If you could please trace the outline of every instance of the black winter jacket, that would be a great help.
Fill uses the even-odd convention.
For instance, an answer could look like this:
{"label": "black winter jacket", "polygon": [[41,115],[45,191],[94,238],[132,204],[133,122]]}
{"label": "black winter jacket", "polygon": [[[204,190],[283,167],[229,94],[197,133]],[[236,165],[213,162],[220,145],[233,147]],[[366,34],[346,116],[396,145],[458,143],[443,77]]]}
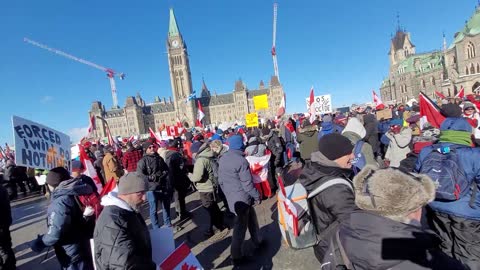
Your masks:
{"label": "black winter jacket", "polygon": [[9,228],[12,224],[11,211],[9,199],[7,191],[4,187],[0,185],[0,247],[0,269],[15,269],[15,256],[12,249],[12,245],[10,232]]}
{"label": "black winter jacket", "polygon": [[267,147],[271,152],[271,159],[273,162],[274,167],[283,167],[284,163],[283,158],[283,154],[285,150],[285,146],[277,131],[275,130],[271,130],[268,136],[267,136],[265,140]]}
{"label": "black winter jacket", "polygon": [[117,197],[115,192],[111,192],[101,200],[104,208],[97,221],[94,234],[95,252],[95,262],[97,270],[112,270],[116,269],[143,270],[153,270],[157,268],[152,260],[152,249],[149,231],[141,215],[130,208],[127,203]]}
{"label": "black winter jacket", "polygon": [[[420,224],[406,224],[362,210],[356,210],[350,215],[350,219],[341,225],[339,231],[339,236],[341,243],[344,248],[348,258],[351,262],[356,270],[371,270],[380,269],[403,270],[438,269],[447,269],[451,270],[466,269],[461,263],[449,257],[441,251],[439,246],[441,242],[435,234],[421,229]],[[324,263],[333,261],[330,253],[324,259]],[[324,264],[333,266],[330,268],[321,268],[326,270],[335,269],[335,264]],[[342,255],[337,255],[339,259]]]}
{"label": "black winter jacket", "polygon": [[373,153],[375,154],[379,152],[380,142],[379,144],[378,129],[378,121],[375,116],[376,115],[370,114],[365,114],[363,120],[364,118],[364,126],[366,130],[366,135],[364,139],[367,142],[372,146]]}
{"label": "black winter jacket", "polygon": [[[356,209],[353,188],[343,184],[337,184],[326,189],[309,200],[311,215],[321,242],[327,237],[329,233],[337,227],[339,223],[343,223],[348,219],[351,212]],[[323,154],[317,151],[311,154],[311,160],[307,162],[299,178],[301,183],[309,193],[322,184],[329,180],[336,178],[341,178],[349,181],[352,174],[352,170],[339,168],[335,162],[327,159]],[[326,250],[327,246],[325,243],[321,243],[317,248],[320,248],[319,252],[322,253]]]}
{"label": "black winter jacket", "polygon": [[187,169],[185,165],[185,160],[179,152],[175,150],[168,150],[165,156],[165,161],[168,167],[168,180],[171,184],[177,191],[186,192],[190,186],[191,183],[188,177],[188,173]]}
{"label": "black winter jacket", "polygon": [[168,170],[167,164],[165,162],[162,157],[155,153],[151,155],[144,155],[140,160],[137,165],[137,173],[139,173],[147,178],[149,182],[149,191],[160,190],[166,192],[171,189],[170,185],[167,178]]}

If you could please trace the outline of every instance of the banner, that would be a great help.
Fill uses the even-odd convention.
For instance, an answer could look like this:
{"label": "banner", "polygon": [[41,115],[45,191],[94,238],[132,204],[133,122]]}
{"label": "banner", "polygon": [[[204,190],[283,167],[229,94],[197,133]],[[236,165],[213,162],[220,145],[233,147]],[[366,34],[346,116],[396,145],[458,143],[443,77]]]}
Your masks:
{"label": "banner", "polygon": [[258,118],[258,114],[256,113],[252,113],[250,114],[246,114],[245,119],[246,127],[258,127],[259,123]]}
{"label": "banner", "polygon": [[268,102],[268,98],[267,94],[263,94],[263,95],[254,96],[253,99],[255,111],[256,110],[268,109],[269,107]]}
{"label": "banner", "polygon": [[65,134],[43,125],[31,121],[17,116],[12,116],[12,121],[14,136],[15,150],[15,159],[16,165],[49,170],[56,167],[65,167],[70,171],[71,168],[70,137]]}
{"label": "banner", "polygon": [[203,268],[200,264],[198,260],[187,245],[186,243],[183,243],[159,265],[159,270],[185,270],[183,269],[192,270],[203,270]]}
{"label": "banner", "polygon": [[[315,114],[321,114],[332,113],[333,111],[331,100],[331,95],[327,95],[315,96],[314,99],[313,106],[315,110]],[[306,102],[307,110],[308,111],[310,107],[309,98],[306,98]]]}

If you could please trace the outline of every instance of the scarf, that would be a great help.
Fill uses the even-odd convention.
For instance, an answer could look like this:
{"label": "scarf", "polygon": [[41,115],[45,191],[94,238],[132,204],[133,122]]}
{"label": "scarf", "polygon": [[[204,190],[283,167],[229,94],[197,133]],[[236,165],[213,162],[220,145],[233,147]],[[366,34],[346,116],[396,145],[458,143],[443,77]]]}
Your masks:
{"label": "scarf", "polygon": [[472,146],[471,132],[452,130],[445,130],[440,132],[440,142],[451,143],[469,146]]}

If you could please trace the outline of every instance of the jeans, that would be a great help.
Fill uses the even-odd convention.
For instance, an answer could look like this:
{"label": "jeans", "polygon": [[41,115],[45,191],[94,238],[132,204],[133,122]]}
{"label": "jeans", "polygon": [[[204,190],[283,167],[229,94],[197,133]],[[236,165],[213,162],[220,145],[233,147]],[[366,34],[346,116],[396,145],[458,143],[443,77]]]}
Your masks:
{"label": "jeans", "polygon": [[158,191],[148,191],[146,194],[147,199],[149,203],[149,212],[152,225],[152,228],[160,228],[157,215],[157,213],[159,205],[159,201],[162,203],[163,209],[162,213],[163,217],[163,222],[165,226],[171,226],[170,207],[170,201],[169,197],[165,195]]}
{"label": "jeans", "polygon": [[231,247],[231,259],[240,259],[242,256],[242,245],[245,238],[247,227],[248,229],[252,240],[255,245],[259,245],[261,241],[259,235],[259,227],[257,218],[256,213],[253,207],[245,203],[241,202],[236,202],[234,207],[237,216],[235,217]]}

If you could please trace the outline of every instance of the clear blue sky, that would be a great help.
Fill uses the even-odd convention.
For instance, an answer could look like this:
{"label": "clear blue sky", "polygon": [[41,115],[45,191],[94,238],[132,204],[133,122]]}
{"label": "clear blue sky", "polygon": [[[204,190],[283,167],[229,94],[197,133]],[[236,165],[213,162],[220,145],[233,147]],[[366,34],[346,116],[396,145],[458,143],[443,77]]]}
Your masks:
{"label": "clear blue sky", "polygon": [[[12,143],[11,118],[13,114],[39,122],[67,133],[77,134],[88,125],[87,113],[93,100],[100,100],[110,108],[112,104],[108,81],[102,72],[22,42],[23,37],[29,37],[49,45],[127,74],[126,81],[117,81],[119,103],[123,105],[126,97],[139,91],[147,102],[152,102],[155,95],[170,97],[171,93],[165,45],[168,27],[168,8],[174,7],[180,30],[188,45],[194,89],[200,90],[203,75],[209,88],[219,93],[232,92],[235,80],[241,77],[251,89],[256,88],[260,80],[268,82],[273,70],[270,52],[272,25],[272,0],[246,0],[242,1],[206,0],[202,1],[184,0],[157,1],[89,0],[82,1],[66,0],[17,0],[0,2],[0,97],[3,106],[0,112],[0,143]],[[371,89],[378,89],[383,77],[388,74],[388,55],[391,35],[396,29],[396,13],[400,14],[401,25],[411,33],[418,52],[441,48],[443,30],[450,45],[454,35],[474,11],[476,0],[454,1],[442,0],[366,1],[295,1],[279,0],[277,50],[281,81],[287,94],[287,112],[305,111],[305,100],[312,84],[316,94],[332,93],[334,107],[371,100]]]}

